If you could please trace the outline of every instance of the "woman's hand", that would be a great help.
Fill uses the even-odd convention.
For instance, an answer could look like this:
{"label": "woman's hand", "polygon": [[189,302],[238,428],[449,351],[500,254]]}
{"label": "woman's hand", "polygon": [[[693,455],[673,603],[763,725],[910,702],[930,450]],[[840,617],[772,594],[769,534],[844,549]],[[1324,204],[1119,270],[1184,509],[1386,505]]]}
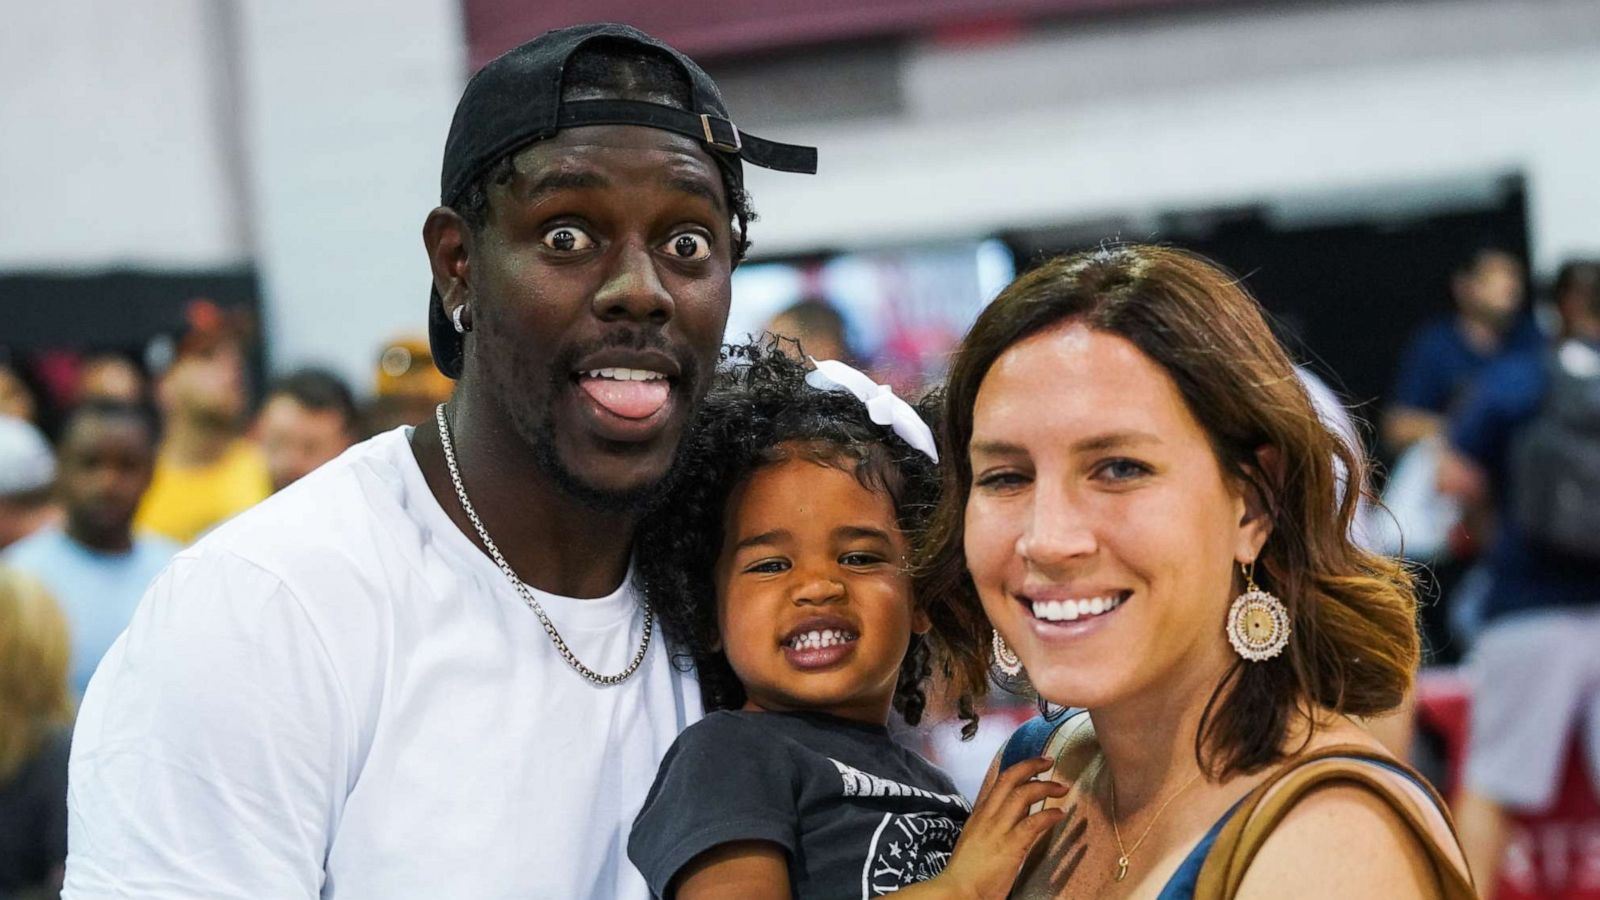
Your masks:
{"label": "woman's hand", "polygon": [[1038,802],[1067,795],[1069,787],[1053,780],[1035,781],[1036,776],[1053,769],[1053,759],[1036,758],[1020,761],[1003,772],[981,792],[945,870],[934,879],[902,889],[897,895],[912,900],[996,900],[1009,894],[1019,870],[1034,846],[1065,815],[1061,809],[1049,808],[1030,814],[1029,809]]}

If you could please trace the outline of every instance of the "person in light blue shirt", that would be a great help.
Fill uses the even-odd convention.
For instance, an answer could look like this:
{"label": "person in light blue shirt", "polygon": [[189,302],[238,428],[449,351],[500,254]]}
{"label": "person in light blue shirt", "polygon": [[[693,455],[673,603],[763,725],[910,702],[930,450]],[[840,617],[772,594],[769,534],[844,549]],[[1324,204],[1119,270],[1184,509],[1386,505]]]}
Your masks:
{"label": "person in light blue shirt", "polygon": [[58,455],[58,490],[65,512],[64,526],[45,528],[6,549],[5,562],[40,579],[56,597],[69,621],[72,644],[70,684],[80,698],[102,656],[126,627],[148,585],[180,548],[164,538],[133,535],[131,524],[135,510],[152,477],[156,428],[153,421],[141,408],[97,400],[74,409],[65,423]]}

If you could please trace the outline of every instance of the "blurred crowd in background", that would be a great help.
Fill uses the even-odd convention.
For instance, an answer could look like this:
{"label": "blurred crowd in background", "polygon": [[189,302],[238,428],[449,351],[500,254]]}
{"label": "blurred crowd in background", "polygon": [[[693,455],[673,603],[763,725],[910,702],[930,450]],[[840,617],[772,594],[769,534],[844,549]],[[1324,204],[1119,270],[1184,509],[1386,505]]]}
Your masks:
{"label": "blurred crowd in background", "polygon": [[[736,272],[728,339],[769,331],[796,337],[809,355],[850,361],[907,394],[938,385],[949,349],[996,291],[1042,256],[1116,239],[1167,240],[1211,255],[1240,274],[1269,310],[1330,418],[1376,463],[1361,539],[1418,565],[1428,666],[1411,709],[1376,729],[1457,799],[1460,822],[1504,846],[1499,897],[1600,897],[1600,624],[1600,362],[1600,17],[1588,3],[1338,3],[1314,14],[1249,3],[1129,3],[1123,11],[1067,1],[908,14],[901,3],[865,3],[884,17],[855,35],[843,26],[792,24],[772,3],[707,32],[622,2],[611,17],[634,21],[700,57],[726,85],[735,117],[824,133],[814,197],[750,186],[761,213],[752,259]],[[372,434],[425,421],[450,391],[423,338],[422,250],[414,235],[429,207],[426,173],[396,189],[411,203],[398,225],[380,201],[352,212],[384,223],[384,236],[352,239],[313,207],[336,202],[339,186],[283,176],[286,145],[264,131],[243,177],[259,197],[261,243],[246,261],[185,263],[108,236],[101,259],[77,251],[97,238],[81,219],[54,219],[65,249],[54,255],[30,230],[0,224],[0,896],[49,882],[65,854],[65,773],[72,712],[101,656],[126,626],[149,580],[183,547]],[[1145,103],[1173,122],[1236,102],[1318,140],[1301,110],[1397,135],[1355,151],[1380,160],[1368,176],[1329,155],[1309,174],[1257,184],[1260,160],[1210,174],[1139,155],[1140,140],[1249,156],[1265,141],[1287,160],[1303,148],[1246,123],[1159,133],[1092,106],[1103,89],[1122,107]],[[1493,771],[1473,779],[1466,721],[1481,683],[1468,678],[1478,639],[1552,608],[1585,610],[1558,639],[1539,638],[1495,655],[1496,685],[1548,713],[1520,756],[1477,765],[1537,767],[1546,790],[1493,792]],[[606,12],[560,3],[534,14],[513,3],[427,1],[395,13],[402,24],[454,21],[432,66],[446,73],[427,96],[417,173],[437,165],[436,138],[467,67],[540,30]],[[245,35],[246,142],[261,110],[289,102],[268,82],[299,33],[268,38],[280,14],[249,3],[232,12],[200,1],[172,4],[165,40]],[[1206,82],[1139,74],[1125,97],[1098,80],[1038,88],[1055,41],[1105,63],[1117,53],[1166,55],[1196,40],[1208,61],[1249,46],[1261,59],[1212,65]],[[910,735],[972,794],[1001,740],[1035,709],[1030,699],[1000,697],[972,743],[941,722]],[[940,78],[979,82],[954,107],[981,114],[984,77],[1003,84],[1018,79],[988,125],[939,119]],[[1304,41],[1327,83],[1281,81],[1295,70],[1273,29]],[[33,13],[55,47],[79,47],[83,20]],[[1564,128],[1543,130],[1481,84],[1506,84]],[[995,169],[943,155],[942,140],[1003,148]],[[0,151],[0,186],[23,198],[40,177]],[[0,87],[0,109],[25,112],[30,72],[0,41],[22,88]],[[1052,102],[1085,115],[1042,139],[1033,124]],[[1577,537],[1559,558],[1525,552],[1548,532]],[[320,243],[363,251],[362,240],[395,244],[372,258],[322,255]],[[1092,123],[1116,131],[1125,159],[1071,148],[1108,139]],[[1401,84],[1372,102],[1340,81]],[[985,209],[972,197],[987,178],[1009,199]],[[1542,429],[1555,449],[1529,463],[1528,434]],[[336,84],[317,85],[340,97],[401,88]],[[312,203],[285,238],[282,205]],[[351,36],[354,55],[397,52]],[[323,269],[337,284],[336,297],[311,288]],[[1020,165],[1039,187],[1007,186]],[[763,15],[794,30],[749,30]],[[350,151],[393,177],[371,148]],[[883,208],[911,206],[902,230]],[[390,257],[412,261],[398,277],[386,271]],[[1173,178],[1212,185],[1209,191],[1166,185]],[[1411,90],[1415,107],[1382,106]],[[318,254],[291,255],[308,234]],[[145,216],[136,203],[105,216]]]}

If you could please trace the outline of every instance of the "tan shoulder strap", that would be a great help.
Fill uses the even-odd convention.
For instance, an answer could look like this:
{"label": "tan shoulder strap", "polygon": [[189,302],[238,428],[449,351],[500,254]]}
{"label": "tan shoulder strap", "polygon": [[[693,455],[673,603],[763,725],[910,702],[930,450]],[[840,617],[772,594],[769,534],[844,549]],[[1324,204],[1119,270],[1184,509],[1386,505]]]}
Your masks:
{"label": "tan shoulder strap", "polygon": [[1068,717],[1055,729],[1047,743],[1044,755],[1056,762],[1056,776],[1070,784],[1083,774],[1084,767],[1096,756],[1097,745],[1094,741],[1094,729],[1088,712],[1084,711]]}
{"label": "tan shoulder strap", "polygon": [[[1439,843],[1435,816],[1442,817],[1453,841],[1456,837],[1453,823],[1441,798],[1423,778],[1402,763],[1377,755],[1358,745],[1339,745],[1312,753],[1262,783],[1243,799],[1217,836],[1198,877],[1194,900],[1232,900],[1254,858],[1280,822],[1296,804],[1314,789],[1334,781],[1359,786],[1379,797],[1404,821],[1432,861],[1445,900],[1476,900],[1478,895],[1454,855]],[[1395,786],[1393,767],[1412,774],[1434,809],[1424,809]]]}

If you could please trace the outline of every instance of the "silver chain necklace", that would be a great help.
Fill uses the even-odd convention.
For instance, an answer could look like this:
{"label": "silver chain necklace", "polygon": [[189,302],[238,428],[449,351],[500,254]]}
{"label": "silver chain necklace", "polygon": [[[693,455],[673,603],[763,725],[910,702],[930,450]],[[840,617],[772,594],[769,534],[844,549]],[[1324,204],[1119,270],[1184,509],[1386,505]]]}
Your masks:
{"label": "silver chain necklace", "polygon": [[450,475],[458,500],[490,555],[525,603],[536,615],[556,648],[568,665],[589,682],[602,686],[615,686],[629,678],[640,666],[650,646],[653,628],[653,611],[647,602],[640,602],[644,610],[643,637],[638,650],[626,668],[614,675],[603,675],[589,668],[578,659],[558,632],[555,626],[530,589],[514,572],[486,530],[468,497],[459,471],[445,414],[445,403],[436,407],[436,419]]}

